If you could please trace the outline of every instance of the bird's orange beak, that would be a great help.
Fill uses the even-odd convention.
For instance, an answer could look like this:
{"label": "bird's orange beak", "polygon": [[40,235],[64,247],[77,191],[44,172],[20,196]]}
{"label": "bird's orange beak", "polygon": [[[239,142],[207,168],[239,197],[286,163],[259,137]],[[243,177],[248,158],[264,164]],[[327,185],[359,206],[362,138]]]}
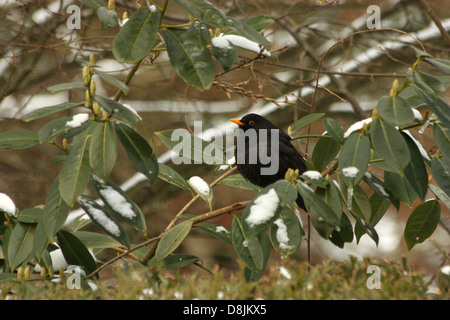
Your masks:
{"label": "bird's orange beak", "polygon": [[241,121],[237,119],[230,119],[230,121],[235,123],[239,125],[240,126],[244,126],[245,124]]}

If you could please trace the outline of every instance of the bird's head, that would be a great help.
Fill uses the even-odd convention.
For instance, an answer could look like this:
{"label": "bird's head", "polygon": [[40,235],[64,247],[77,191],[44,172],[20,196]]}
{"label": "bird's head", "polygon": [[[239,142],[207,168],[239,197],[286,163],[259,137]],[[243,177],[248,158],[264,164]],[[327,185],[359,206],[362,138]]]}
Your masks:
{"label": "bird's head", "polygon": [[263,117],[257,114],[251,113],[250,113],[241,118],[240,120],[236,119],[231,119],[229,120],[239,125],[240,128],[244,130],[244,131],[248,129],[253,128],[256,130],[263,129],[277,129],[277,127],[270,122],[270,121]]}

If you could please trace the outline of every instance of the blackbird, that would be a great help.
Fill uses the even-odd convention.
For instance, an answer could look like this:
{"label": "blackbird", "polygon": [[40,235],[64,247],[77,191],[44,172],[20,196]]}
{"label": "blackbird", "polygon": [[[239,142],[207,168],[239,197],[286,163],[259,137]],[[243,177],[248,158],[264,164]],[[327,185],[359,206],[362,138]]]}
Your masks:
{"label": "blackbird", "polygon": [[[298,169],[300,174],[307,170],[304,158],[296,150],[291,143],[292,139],[289,135],[262,116],[253,113],[249,113],[240,119],[229,119],[238,125],[241,130],[238,135],[235,156],[238,170],[242,176],[252,183],[263,188],[281,179],[285,179],[285,174],[288,169]],[[276,170],[268,170],[274,163],[267,163],[267,159],[260,158],[261,150],[263,155],[267,155],[272,161],[277,161]],[[306,208],[302,198],[299,194],[296,201],[299,207],[306,210]],[[256,134],[257,140],[251,140]],[[241,154],[245,151],[245,157]]]}

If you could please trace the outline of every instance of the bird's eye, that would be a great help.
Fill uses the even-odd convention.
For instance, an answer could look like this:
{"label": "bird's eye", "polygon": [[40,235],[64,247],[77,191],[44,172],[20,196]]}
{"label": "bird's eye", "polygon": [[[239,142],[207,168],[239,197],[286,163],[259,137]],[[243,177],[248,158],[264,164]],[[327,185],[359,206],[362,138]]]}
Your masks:
{"label": "bird's eye", "polygon": [[252,126],[253,124],[254,126],[254,121],[252,120],[247,123]]}

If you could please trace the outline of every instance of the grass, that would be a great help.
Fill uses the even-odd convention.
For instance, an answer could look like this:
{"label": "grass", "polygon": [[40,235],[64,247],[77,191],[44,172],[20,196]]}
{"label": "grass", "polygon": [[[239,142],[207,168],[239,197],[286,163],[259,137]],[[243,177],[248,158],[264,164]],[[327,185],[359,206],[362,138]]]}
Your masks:
{"label": "grass", "polygon": [[[160,272],[153,273],[139,264],[129,265],[114,272],[113,282],[105,280],[95,283],[96,291],[82,284],[83,289],[69,289],[67,285],[67,277],[58,283],[38,280],[0,282],[0,299],[31,300],[49,299],[54,300],[109,300],[113,299],[140,300],[144,299],[161,300],[188,299],[213,300],[251,300],[255,299],[276,300],[298,299],[305,300],[330,299],[355,299],[359,300],[388,299],[403,299],[407,300],[428,299],[449,300],[450,276],[439,271],[431,277],[410,270],[402,264],[391,261],[366,258],[362,260],[352,259],[346,263],[327,262],[313,266],[308,270],[307,265],[288,259],[283,260],[281,265],[272,266],[257,282],[246,282],[243,269],[228,277],[221,271],[216,271],[212,274],[202,273]],[[367,284],[375,273],[367,271],[370,265],[379,270],[380,289],[369,289]],[[435,288],[430,291],[430,284]]]}

